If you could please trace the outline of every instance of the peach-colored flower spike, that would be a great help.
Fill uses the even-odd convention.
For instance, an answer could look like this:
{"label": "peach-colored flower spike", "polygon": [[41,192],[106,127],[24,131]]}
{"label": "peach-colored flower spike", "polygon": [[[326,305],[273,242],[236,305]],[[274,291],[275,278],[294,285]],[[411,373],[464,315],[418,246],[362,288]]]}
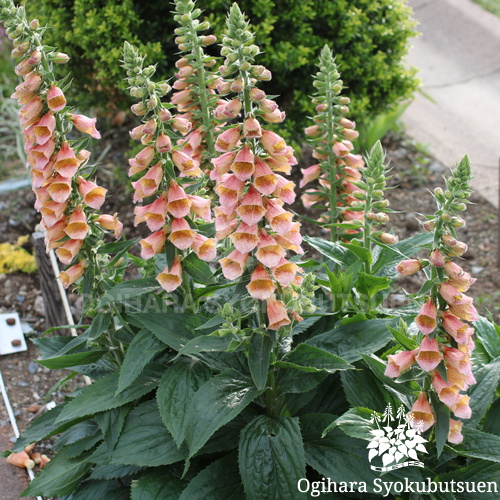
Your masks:
{"label": "peach-colored flower spike", "polygon": [[[471,168],[468,157],[464,157],[452,173],[451,177],[445,180],[448,189],[446,195],[441,188],[436,188],[433,194],[439,208],[433,217],[428,217],[423,226],[425,230],[434,232],[434,244],[427,261],[411,260],[403,260],[396,268],[403,275],[411,275],[418,272],[424,262],[431,268],[428,278],[433,280],[430,291],[415,320],[416,325],[423,335],[415,359],[422,370],[428,372],[432,387],[441,403],[447,406],[456,418],[466,419],[471,418],[470,397],[464,394],[470,386],[476,383],[472,370],[472,352],[474,348],[473,334],[475,329],[469,323],[478,319],[472,298],[464,294],[476,280],[450,259],[466,248],[465,243],[457,242],[455,229],[464,225],[464,221],[458,214],[467,208],[465,204],[470,193]],[[419,416],[425,421],[424,430],[433,425],[433,414],[424,392],[420,394],[412,413],[415,418]],[[458,444],[464,439],[461,433],[462,423],[450,418],[449,443]],[[402,372],[395,365],[394,357],[389,355],[386,376],[396,377]],[[403,361],[409,361],[407,353]]]}
{"label": "peach-colored flower spike", "polygon": [[[12,56],[22,58],[14,71],[23,79],[12,96],[21,106],[19,113],[33,188],[36,196],[35,207],[42,215],[41,225],[46,230],[45,241],[47,250],[56,249],[56,254],[62,263],[73,266],[61,273],[60,278],[66,288],[78,280],[89,263],[85,259],[75,264],[79,253],[86,247],[85,240],[94,227],[99,231],[106,229],[103,225],[94,225],[97,216],[93,212],[103,204],[106,190],[78,175],[79,169],[88,162],[89,151],[75,149],[74,143],[65,136],[71,126],[96,138],[101,138],[95,126],[96,120],[80,115],[65,112],[67,103],[63,92],[51,77],[51,71],[46,71],[55,63],[64,63],[69,57],[61,53],[54,53],[52,48],[46,48],[41,42],[43,31],[37,23],[19,22],[17,36],[21,35],[26,44],[38,47],[29,53],[22,50],[14,50]],[[119,221],[114,217],[115,235],[119,233]],[[16,16],[24,16],[24,10],[18,9]]]}
{"label": "peach-colored flower spike", "polygon": [[[293,214],[284,207],[295,200],[294,184],[285,177],[297,162],[293,154],[293,150],[279,134],[266,129],[266,123],[280,123],[284,117],[277,104],[266,96],[265,92],[257,88],[257,81],[270,79],[270,72],[263,67],[254,65],[252,52],[258,53],[257,46],[251,45],[251,36],[240,42],[241,32],[233,32],[228,19],[228,36],[232,41],[232,46],[224,47],[224,51],[233,52],[237,44],[251,48],[243,51],[249,62],[240,61],[240,69],[228,73],[229,59],[219,69],[224,78],[219,81],[216,88],[221,96],[214,114],[221,122],[237,116],[241,119],[238,124],[233,123],[216,135],[215,148],[217,154],[211,160],[213,167],[210,176],[216,185],[214,191],[218,196],[219,206],[215,207],[217,239],[229,238],[235,250],[221,260],[222,272],[227,279],[235,279],[241,276],[248,258],[252,254],[258,262],[252,271],[250,282],[247,286],[250,296],[258,300],[267,301],[268,328],[277,330],[301,319],[299,315],[292,316],[285,303],[275,296],[283,291],[291,291],[291,285],[297,283],[300,267],[286,259],[288,249],[301,254],[300,224],[293,221]],[[231,17],[243,16],[235,3]]]}

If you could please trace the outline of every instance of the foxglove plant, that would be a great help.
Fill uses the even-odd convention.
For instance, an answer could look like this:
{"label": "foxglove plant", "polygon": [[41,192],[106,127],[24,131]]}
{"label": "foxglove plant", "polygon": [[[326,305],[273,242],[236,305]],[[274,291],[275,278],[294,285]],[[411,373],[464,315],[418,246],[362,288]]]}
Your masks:
{"label": "foxglove plant", "polygon": [[184,116],[177,114],[173,116],[170,110],[174,106],[160,101],[172,88],[165,82],[156,83],[151,80],[155,70],[154,66],[143,67],[144,58],[129,44],[125,42],[123,65],[127,72],[131,95],[141,100],[132,106],[132,111],[138,116],[142,116],[142,123],[131,131],[132,138],[140,140],[144,147],[134,158],[129,160],[130,167],[129,176],[138,179],[132,182],[134,189],[134,202],[141,202],[146,198],[156,196],[153,202],[135,208],[135,225],[145,221],[152,234],[140,241],[142,259],[149,259],[164,251],[167,240],[173,246],[174,256],[157,276],[157,280],[165,291],[172,292],[182,284],[182,259],[192,249],[201,260],[209,261],[215,258],[215,240],[202,235],[197,229],[195,218],[211,221],[210,200],[197,194],[200,186],[194,183],[204,177],[198,160],[183,150],[192,137],[188,136],[193,124]]}
{"label": "foxglove plant", "polygon": [[65,287],[77,282],[86,271],[102,277],[109,259],[93,251],[97,241],[101,239],[104,233],[110,231],[119,236],[122,226],[116,215],[98,215],[98,209],[104,204],[106,191],[91,180],[95,169],[89,164],[90,152],[84,149],[87,139],[70,139],[73,127],[95,139],[99,139],[100,135],[95,126],[96,120],[76,113],[67,104],[64,94],[67,78],[57,82],[53,73],[53,65],[67,62],[68,56],[44,45],[42,39],[45,30],[36,19],[28,23],[23,6],[18,8],[9,0],[4,0],[0,5],[7,33],[14,45],[12,55],[18,62],[15,71],[22,79],[13,96],[21,106],[19,114],[24,136],[26,153],[36,199],[35,208],[41,213],[47,250],[54,249],[60,261],[69,267],[58,276]]}
{"label": "foxglove plant", "polygon": [[270,70],[253,63],[259,51],[248,28],[248,24],[237,5],[233,4],[227,19],[227,32],[223,38],[222,55],[226,58],[219,70],[224,80],[216,88],[225,98],[219,102],[214,114],[221,120],[235,119],[241,114],[242,123],[232,122],[216,138],[215,149],[220,155],[212,159],[211,179],[216,182],[215,191],[219,197],[219,205],[214,208],[218,240],[229,238],[234,248],[229,254],[220,260],[224,276],[231,280],[241,277],[248,264],[252,269],[247,289],[252,298],[267,302],[268,328],[275,330],[302,319],[297,311],[286,311],[290,307],[282,300],[292,284],[299,285],[301,281],[299,265],[286,259],[287,249],[302,254],[300,224],[293,221],[293,214],[282,207],[295,201],[294,184],[280,173],[289,174],[292,166],[297,163],[292,150],[278,134],[266,129],[266,123],[281,123],[285,117],[276,104],[256,85],[260,81],[268,81],[271,77]]}
{"label": "foxglove plant", "polygon": [[[428,216],[423,224],[425,229],[433,234],[432,246],[427,259],[416,259],[404,260],[396,266],[397,272],[406,276],[415,274],[423,268],[428,279],[419,298],[423,303],[414,321],[421,335],[420,346],[412,350],[389,356],[386,375],[390,377],[397,377],[416,362],[428,375],[424,384],[424,390],[419,396],[412,410],[413,417],[425,420],[427,430],[435,423],[435,411],[431,407],[426,393],[432,389],[440,402],[447,406],[455,416],[461,419],[471,418],[470,398],[464,393],[475,381],[472,371],[471,357],[474,346],[473,336],[474,330],[470,323],[479,319],[472,298],[464,294],[476,280],[451,259],[463,255],[467,245],[457,239],[456,229],[464,226],[465,222],[459,214],[465,210],[470,191],[471,169],[469,159],[465,156],[446,180],[447,191],[438,188],[433,192],[438,208],[434,216]],[[448,441],[458,444],[464,439],[461,434],[462,422],[450,418]]]}
{"label": "foxglove plant", "polygon": [[[352,195],[360,190],[356,183],[361,179],[361,170],[364,164],[362,157],[353,153],[353,142],[359,134],[355,129],[355,123],[347,118],[349,98],[341,94],[343,83],[332,53],[327,45],[320,52],[319,63],[319,71],[316,75],[313,83],[317,90],[313,100],[316,107],[315,123],[304,131],[313,147],[313,157],[317,159],[318,163],[302,170],[303,178],[300,183],[300,187],[306,186],[309,182],[319,179],[319,186],[302,194],[302,200],[305,207],[310,207],[317,204],[326,209],[320,220],[322,225],[331,228],[331,241],[337,241],[340,237],[346,238],[348,234],[357,234],[357,229],[348,228],[350,221],[363,221],[362,211],[350,208],[358,200]],[[339,226],[344,220],[346,224]]]}

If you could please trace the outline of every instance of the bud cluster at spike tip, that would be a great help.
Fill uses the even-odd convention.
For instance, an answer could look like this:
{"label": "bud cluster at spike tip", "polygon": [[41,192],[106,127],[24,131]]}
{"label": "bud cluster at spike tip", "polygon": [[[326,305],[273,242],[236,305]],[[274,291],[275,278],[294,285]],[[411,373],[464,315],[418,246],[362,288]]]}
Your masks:
{"label": "bud cluster at spike tip", "polygon": [[86,265],[85,259],[74,265],[87,237],[93,229],[113,231],[116,237],[121,233],[122,225],[115,216],[98,215],[95,211],[101,207],[105,200],[106,190],[79,173],[88,162],[90,154],[87,150],[75,147],[66,136],[72,127],[99,140],[100,135],[95,126],[96,119],[73,113],[68,107],[64,93],[53,76],[52,67],[53,63],[63,63],[68,59],[66,55],[55,52],[53,48],[41,46],[42,30],[37,21],[27,22],[24,9],[15,7],[11,1],[3,4],[11,4],[11,9],[2,9],[2,15],[8,14],[5,21],[7,33],[14,44],[13,56],[21,60],[14,70],[22,79],[11,97],[16,99],[21,107],[19,115],[23,133],[28,166],[30,170],[33,190],[36,196],[35,208],[41,213],[47,251],[54,249],[60,261],[66,265],[74,264],[61,273],[60,278],[65,288],[83,276]]}
{"label": "bud cluster at spike tip", "polygon": [[217,63],[213,57],[205,55],[204,48],[216,42],[215,35],[204,35],[200,32],[207,30],[210,26],[208,22],[200,23],[198,19],[200,12],[191,1],[183,0],[176,0],[174,18],[180,24],[175,30],[177,44],[181,57],[177,60],[175,78],[173,85],[174,92],[171,98],[171,103],[177,108],[179,115],[191,129],[179,143],[181,146],[180,151],[186,154],[199,163],[202,170],[210,169],[210,159],[214,154],[214,140],[213,135],[217,124],[213,114],[218,98],[214,90],[219,81],[209,69]]}
{"label": "bud cluster at spike tip", "polygon": [[301,267],[286,259],[287,249],[302,255],[300,223],[293,221],[293,215],[283,207],[295,201],[294,184],[285,177],[297,163],[291,147],[277,133],[264,129],[265,122],[278,123],[284,119],[284,115],[272,100],[256,86],[258,80],[270,80],[270,72],[261,66],[253,65],[253,59],[260,51],[252,42],[247,23],[237,5],[233,4],[227,21],[228,31],[223,40],[222,54],[227,58],[220,70],[225,79],[217,84],[217,91],[226,98],[220,101],[215,112],[217,118],[227,120],[241,116],[243,123],[232,122],[217,136],[215,148],[219,155],[212,159],[213,168],[209,177],[216,183],[215,190],[219,198],[219,205],[214,208],[216,229],[216,237],[220,239],[229,238],[234,248],[227,256],[220,260],[224,276],[231,281],[241,276],[251,256],[257,263],[251,274],[247,290],[252,297],[267,302],[268,329],[276,330],[288,325],[294,320],[301,320],[298,310],[292,312],[287,309],[284,301],[277,297],[280,291],[301,284]]}
{"label": "bud cluster at spike tip", "polygon": [[[416,349],[388,356],[388,363],[385,374],[390,377],[397,377],[416,362],[420,368],[428,373],[431,385],[439,400],[448,407],[455,417],[466,419],[471,418],[470,397],[463,393],[476,382],[473,375],[471,358],[474,347],[472,322],[479,319],[472,298],[465,294],[476,280],[450,259],[458,254],[456,250],[457,236],[455,231],[458,214],[463,210],[470,194],[470,167],[468,158],[464,157],[446,181],[448,189],[445,194],[439,187],[434,193],[438,208],[434,217],[428,217],[423,224],[425,228],[433,232],[433,246],[427,259],[404,260],[395,267],[401,275],[412,275],[424,267],[428,272],[427,277],[434,280],[434,284],[428,294],[423,297],[424,301],[415,320],[416,325],[422,335],[420,346]],[[435,412],[431,407],[426,393],[422,391],[411,412],[415,419],[425,415],[427,429],[435,423]],[[457,444],[464,440],[461,433],[462,423],[450,418],[449,442]],[[437,369],[440,364],[444,368],[446,376]]]}
{"label": "bud cluster at spike tip", "polygon": [[211,220],[210,199],[187,192],[188,188],[203,175],[199,167],[199,161],[192,156],[194,149],[186,152],[186,146],[189,142],[192,123],[185,115],[171,114],[172,104],[163,103],[161,99],[170,89],[165,82],[155,83],[150,79],[154,74],[154,67],[143,67],[143,58],[131,44],[125,43],[124,52],[124,64],[133,96],[140,96],[141,100],[132,106],[142,118],[142,124],[134,128],[130,133],[132,138],[141,141],[143,148],[135,157],[129,160],[129,175],[135,179],[132,183],[134,190],[134,203],[141,202],[150,197],[154,197],[153,201],[137,206],[134,210],[136,225],[145,221],[152,234],[140,241],[142,258],[149,259],[162,252],[168,240],[177,250],[176,259],[157,276],[158,283],[168,292],[172,292],[182,284],[182,261],[180,252],[191,249],[203,260],[208,261],[215,259],[216,253],[215,239],[200,235],[190,222],[198,218],[207,221]]}

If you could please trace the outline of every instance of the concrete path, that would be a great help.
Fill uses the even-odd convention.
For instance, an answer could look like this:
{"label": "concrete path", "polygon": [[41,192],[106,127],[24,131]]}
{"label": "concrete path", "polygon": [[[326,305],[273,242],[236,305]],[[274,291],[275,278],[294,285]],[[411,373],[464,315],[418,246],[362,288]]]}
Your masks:
{"label": "concrete path", "polygon": [[419,68],[423,91],[432,98],[434,103],[420,94],[406,111],[402,119],[406,126],[408,135],[428,147],[431,154],[447,167],[452,167],[466,152],[472,160],[474,174],[473,187],[497,208],[499,203],[500,115],[500,19],[487,12],[469,0],[408,0],[420,24],[418,29],[423,35],[410,41],[413,45],[408,58],[409,63]]}

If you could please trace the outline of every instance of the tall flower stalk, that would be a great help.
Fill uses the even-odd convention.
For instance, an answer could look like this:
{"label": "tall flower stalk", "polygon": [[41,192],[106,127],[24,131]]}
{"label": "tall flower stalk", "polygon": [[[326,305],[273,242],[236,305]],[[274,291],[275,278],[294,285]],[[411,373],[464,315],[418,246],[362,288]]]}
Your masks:
{"label": "tall flower stalk", "polygon": [[154,196],[152,203],[138,205],[135,209],[135,224],[146,223],[152,234],[141,240],[141,258],[149,259],[163,252],[168,243],[174,252],[167,252],[170,257],[163,271],[155,277],[165,291],[172,292],[186,282],[186,277],[183,273],[182,262],[192,249],[201,260],[209,261],[215,258],[215,240],[202,235],[198,230],[196,219],[211,221],[210,200],[197,194],[202,187],[204,174],[201,170],[199,161],[182,150],[193,124],[181,114],[172,115],[171,110],[175,105],[162,102],[162,98],[172,90],[166,82],[154,82],[152,78],[155,71],[154,66],[144,67],[144,57],[139,54],[136,49],[125,42],[123,65],[127,72],[131,95],[140,100],[132,106],[132,111],[142,118],[142,124],[134,128],[130,134],[144,146],[136,156],[129,160],[129,175],[133,178],[134,202],[141,202]]}
{"label": "tall flower stalk", "polygon": [[18,62],[15,71],[22,79],[13,96],[21,106],[19,114],[24,136],[26,153],[36,199],[35,208],[41,213],[47,250],[54,249],[60,261],[68,266],[59,277],[65,287],[76,282],[85,274],[96,276],[96,280],[89,281],[96,290],[106,273],[109,258],[94,251],[96,244],[108,230],[118,236],[123,228],[116,215],[99,215],[98,211],[105,201],[106,190],[91,180],[95,169],[89,164],[90,152],[85,149],[87,138],[71,139],[73,127],[95,139],[99,139],[100,135],[95,126],[96,119],[77,114],[67,103],[63,92],[68,85],[67,78],[57,82],[53,72],[54,64],[64,64],[70,57],[42,44],[45,28],[40,27],[38,20],[27,21],[24,7],[18,7],[10,0],[0,0],[0,19],[5,23],[6,31],[14,46],[12,55]]}
{"label": "tall flower stalk", "polygon": [[316,114],[313,119],[315,123],[304,131],[313,147],[313,155],[319,163],[302,170],[303,178],[299,187],[305,187],[309,182],[319,179],[319,186],[309,190],[301,197],[305,207],[309,207],[317,204],[326,211],[321,216],[321,224],[331,229],[331,240],[336,241],[358,231],[342,226],[338,223],[362,220],[362,212],[351,209],[351,205],[357,203],[352,194],[360,189],[354,184],[362,178],[360,172],[364,164],[362,157],[352,153],[354,147],[352,143],[359,135],[355,128],[355,123],[347,118],[349,97],[342,95],[342,81],[332,53],[327,45],[320,52],[319,63],[319,72],[315,75],[313,84],[317,90],[312,102],[316,105]]}
{"label": "tall flower stalk", "polygon": [[[396,377],[415,363],[428,374],[424,382],[424,388],[412,410],[412,414],[421,413],[427,418],[427,429],[435,423],[435,411],[428,402],[428,393],[433,390],[439,401],[448,407],[455,417],[466,419],[471,418],[470,398],[464,393],[475,381],[472,371],[471,357],[474,347],[472,322],[478,319],[477,312],[473,304],[473,299],[465,294],[476,280],[452,260],[465,252],[467,245],[458,240],[456,230],[466,224],[460,214],[465,210],[470,191],[471,169],[469,159],[466,155],[446,180],[446,191],[436,188],[434,195],[438,208],[434,215],[426,218],[424,228],[433,233],[433,242],[427,259],[403,260],[396,268],[401,275],[411,275],[423,269],[428,279],[423,289],[427,291],[419,297],[423,303],[415,320],[416,325],[420,332],[420,346],[413,350],[390,356],[385,375]],[[464,438],[461,434],[462,422],[450,418],[448,441],[457,444]]]}
{"label": "tall flower stalk", "polygon": [[[219,206],[215,207],[217,239],[229,238],[233,248],[227,256],[220,260],[224,276],[231,280],[242,276],[247,264],[251,269],[250,282],[247,286],[248,293],[256,300],[266,302],[268,329],[277,330],[301,319],[297,310],[292,310],[283,300],[291,286],[301,284],[301,267],[286,259],[287,249],[302,254],[300,224],[293,221],[293,214],[284,208],[284,204],[291,203],[295,200],[294,184],[281,174],[289,174],[293,165],[297,163],[292,150],[279,135],[266,129],[266,123],[281,123],[285,117],[274,101],[266,96],[265,92],[258,88],[258,82],[271,80],[271,71],[253,62],[260,50],[253,42],[253,36],[237,4],[233,4],[227,19],[227,31],[222,41],[222,55],[226,58],[219,70],[224,80],[216,87],[222,97],[215,111],[216,118],[231,122],[216,138],[215,148],[219,155],[212,160],[214,166],[210,177],[216,182],[215,191],[219,197]],[[241,117],[242,123],[229,121]]]}

